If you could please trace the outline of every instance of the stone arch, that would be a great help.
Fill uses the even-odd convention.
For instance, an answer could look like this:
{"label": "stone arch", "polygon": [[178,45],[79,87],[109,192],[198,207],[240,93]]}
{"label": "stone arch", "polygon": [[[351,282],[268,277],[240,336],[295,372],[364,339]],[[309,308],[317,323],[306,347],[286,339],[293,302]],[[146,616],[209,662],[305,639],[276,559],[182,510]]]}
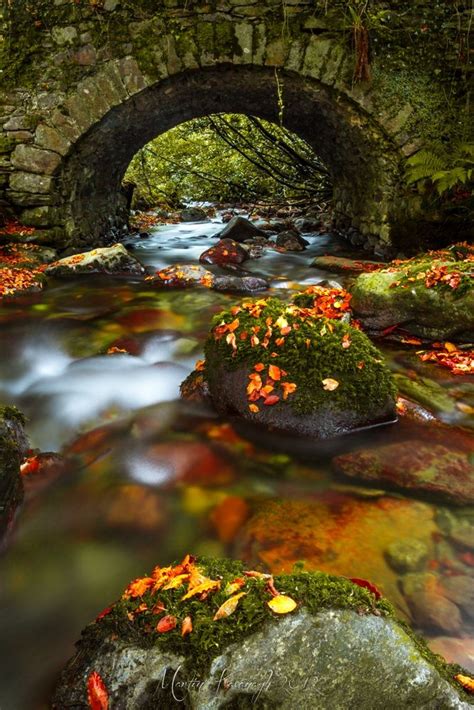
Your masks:
{"label": "stone arch", "polygon": [[179,40],[172,34],[159,35],[153,19],[145,24],[158,40],[145,55],[136,41],[134,53],[122,58],[111,58],[90,69],[87,76],[65,91],[50,95],[35,131],[33,141],[17,143],[11,157],[12,170],[6,195],[19,211],[22,222],[46,229],[45,240],[81,247],[99,243],[109,231],[123,225],[120,197],[120,181],[134,153],[152,138],[187,119],[220,111],[253,114],[274,121],[278,115],[275,71],[284,86],[284,120],[287,127],[306,139],[329,167],[334,180],[336,216],[340,226],[353,226],[363,234],[367,244],[383,253],[395,242],[402,199],[401,180],[402,144],[408,141],[401,133],[410,108],[397,107],[397,117],[378,111],[369,85],[352,85],[353,54],[337,40],[301,31],[299,36],[275,35],[270,26],[253,18],[219,20],[204,17],[180,29]]}

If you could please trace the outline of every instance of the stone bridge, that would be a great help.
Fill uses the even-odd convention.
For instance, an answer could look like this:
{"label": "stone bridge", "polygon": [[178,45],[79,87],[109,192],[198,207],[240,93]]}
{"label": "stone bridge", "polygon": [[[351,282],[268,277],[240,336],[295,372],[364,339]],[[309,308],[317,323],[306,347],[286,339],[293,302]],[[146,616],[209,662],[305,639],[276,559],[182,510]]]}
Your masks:
{"label": "stone bridge", "polygon": [[431,68],[422,66],[409,41],[379,46],[372,54],[372,81],[354,82],[353,33],[345,1],[302,0],[39,0],[5,0],[0,27],[3,31],[2,82],[0,93],[0,201],[5,209],[12,210],[22,223],[38,228],[34,239],[59,246],[90,247],[120,234],[126,226],[126,207],[120,183],[132,157],[145,143],[183,121],[215,112],[249,113],[274,122],[279,120],[310,143],[332,173],[337,224],[354,227],[363,235],[366,245],[384,254],[400,246],[413,232],[414,227],[427,224],[419,199],[404,183],[404,160],[420,148],[427,124],[436,110],[443,120],[444,92],[432,85]]}

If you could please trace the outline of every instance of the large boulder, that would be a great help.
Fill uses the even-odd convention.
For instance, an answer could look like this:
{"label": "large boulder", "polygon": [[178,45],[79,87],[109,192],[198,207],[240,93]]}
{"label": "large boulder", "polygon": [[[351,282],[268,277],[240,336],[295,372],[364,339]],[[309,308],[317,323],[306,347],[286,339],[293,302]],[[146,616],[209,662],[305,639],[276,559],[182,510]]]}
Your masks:
{"label": "large boulder", "polygon": [[[237,416],[257,427],[262,427],[277,433],[314,439],[324,439],[349,432],[359,428],[394,419],[394,387],[391,375],[379,352],[362,332],[339,320],[326,318],[320,315],[318,297],[308,308],[306,299],[314,299],[305,293],[302,306],[297,298],[290,306],[276,299],[245,302],[217,315],[205,346],[206,360],[205,372],[214,405],[220,414]],[[344,293],[330,289],[321,289],[326,308],[322,313],[332,313],[332,305],[338,305],[334,312],[339,317],[344,316]]]}
{"label": "large boulder", "polygon": [[223,230],[218,235],[220,239],[231,239],[237,242],[243,242],[249,239],[251,239],[257,236],[267,237],[268,236],[265,231],[259,228],[247,219],[241,216],[234,216],[227,224]]}
{"label": "large boulder", "polygon": [[90,251],[69,256],[49,264],[45,271],[48,276],[61,277],[73,277],[79,274],[101,274],[142,276],[146,271],[141,263],[127,251],[122,244],[116,244],[110,247],[98,248]]}
{"label": "large boulder", "polygon": [[19,411],[13,407],[2,407],[0,411],[0,540],[8,528],[13,518],[16,509],[23,497],[23,488],[20,476],[20,464],[25,457],[29,448],[29,444],[24,429],[25,420]]}
{"label": "large boulder", "polygon": [[465,259],[455,259],[460,253],[453,248],[435,257],[427,256],[403,262],[392,262],[387,268],[371,273],[361,274],[356,280],[352,288],[352,306],[354,311],[367,327],[374,330],[381,330],[394,325],[401,326],[412,334],[434,340],[456,339],[469,342],[474,338],[474,252],[462,253]]}
{"label": "large boulder", "polygon": [[375,485],[387,486],[407,490],[437,498],[458,505],[474,505],[474,466],[468,453],[450,448],[444,445],[415,440],[411,440],[370,449],[365,449],[342,455],[333,459],[333,464],[337,472]]}
{"label": "large boulder", "polygon": [[275,577],[245,570],[241,563],[224,560],[194,562],[188,555],[179,566],[155,569],[150,576],[132,582],[118,602],[104,612],[84,632],[76,654],[62,674],[53,699],[52,709],[111,707],[129,710],[148,707],[199,710],[252,707],[289,709],[318,707],[322,710],[344,710],[352,706],[367,710],[406,707],[469,708],[468,696],[455,677],[464,670],[447,664],[429,652],[425,645],[394,617],[389,604],[371,591],[348,580],[323,574],[299,573]]}

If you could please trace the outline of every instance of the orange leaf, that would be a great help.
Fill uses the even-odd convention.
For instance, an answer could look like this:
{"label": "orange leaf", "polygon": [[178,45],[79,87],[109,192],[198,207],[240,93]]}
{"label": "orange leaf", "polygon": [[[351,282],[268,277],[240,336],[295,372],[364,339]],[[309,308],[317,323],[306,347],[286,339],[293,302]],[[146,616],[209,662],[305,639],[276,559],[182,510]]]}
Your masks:
{"label": "orange leaf", "polygon": [[471,694],[474,694],[474,678],[460,674],[453,676],[461,685],[465,690]]}
{"label": "orange leaf", "polygon": [[94,671],[89,675],[87,683],[87,697],[90,710],[108,710],[109,706],[109,698],[107,689],[103,680],[99,674]]}
{"label": "orange leaf", "polygon": [[257,363],[254,367],[254,369],[258,372],[260,372],[264,370],[265,369],[265,365],[262,363]]}
{"label": "orange leaf", "polygon": [[255,403],[254,405],[253,403],[248,406],[249,410],[253,413],[257,413],[261,410],[259,408]]}
{"label": "orange leaf", "polygon": [[280,368],[276,366],[271,364],[270,366],[269,364],[269,374],[270,378],[278,382],[281,378],[281,372]]}
{"label": "orange leaf", "polygon": [[246,583],[246,579],[244,577],[240,577],[227,584],[223,592],[228,596],[232,595],[239,591]]}
{"label": "orange leaf", "polygon": [[143,577],[135,580],[129,584],[121,598],[135,598],[141,596],[150,588],[155,585],[155,580],[151,577]]}
{"label": "orange leaf", "polygon": [[220,581],[208,579],[200,584],[194,587],[189,591],[182,597],[182,601],[186,600],[194,596],[205,592],[214,591],[220,588]]}
{"label": "orange leaf", "polygon": [[205,361],[203,360],[198,360],[195,365],[195,370],[201,372],[199,371],[203,371],[205,368]]}
{"label": "orange leaf", "polygon": [[325,378],[322,382],[324,390],[329,391],[334,391],[339,386],[339,382],[337,380],[330,378]]}
{"label": "orange leaf", "polygon": [[352,341],[351,340],[350,335],[349,333],[345,333],[342,339],[342,345],[343,349],[346,349],[350,347]]}
{"label": "orange leaf", "polygon": [[168,632],[172,630],[176,627],[177,623],[176,616],[168,615],[160,619],[155,629],[160,633],[164,633]]}
{"label": "orange leaf", "polygon": [[182,624],[181,629],[181,633],[182,637],[184,637],[188,635],[193,631],[193,627],[192,620],[191,616],[186,616],[183,621]]}
{"label": "orange leaf", "polygon": [[285,595],[280,594],[277,596],[275,596],[266,603],[274,613],[281,614],[286,614],[291,612],[297,607],[297,603],[290,597]]}
{"label": "orange leaf", "polygon": [[240,598],[246,595],[246,592],[241,592],[236,594],[228,599],[220,606],[215,615],[213,619],[214,621],[219,619],[226,618],[234,612],[238,605]]}

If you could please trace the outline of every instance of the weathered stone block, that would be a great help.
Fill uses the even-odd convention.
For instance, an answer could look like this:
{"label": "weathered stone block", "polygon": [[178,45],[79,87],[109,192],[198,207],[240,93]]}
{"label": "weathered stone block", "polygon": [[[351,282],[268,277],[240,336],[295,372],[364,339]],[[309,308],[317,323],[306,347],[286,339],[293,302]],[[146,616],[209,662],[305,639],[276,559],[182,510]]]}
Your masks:
{"label": "weathered stone block", "polygon": [[41,147],[55,152],[64,155],[68,152],[71,144],[64,136],[55,129],[41,123],[36,130],[35,139],[36,144]]}
{"label": "weathered stone block", "polygon": [[53,179],[49,176],[42,175],[25,172],[14,172],[10,178],[10,189],[17,192],[30,193],[34,194],[38,193],[45,194],[50,191]]}
{"label": "weathered stone block", "polygon": [[21,144],[16,147],[11,159],[12,164],[15,168],[29,172],[47,175],[53,174],[58,167],[61,161],[60,156],[56,153],[29,145]]}
{"label": "weathered stone block", "polygon": [[49,206],[39,206],[30,209],[30,208],[23,210],[21,214],[21,222],[26,225],[37,227],[47,227],[55,224],[55,220],[57,219],[56,210]]}
{"label": "weathered stone block", "polygon": [[304,73],[316,78],[320,78],[327,58],[333,45],[333,41],[328,39],[312,36],[306,49],[303,68]]}
{"label": "weathered stone block", "polygon": [[55,198],[50,194],[37,194],[26,192],[16,192],[11,190],[7,190],[6,195],[9,201],[16,206],[27,207],[33,207],[53,204]]}

